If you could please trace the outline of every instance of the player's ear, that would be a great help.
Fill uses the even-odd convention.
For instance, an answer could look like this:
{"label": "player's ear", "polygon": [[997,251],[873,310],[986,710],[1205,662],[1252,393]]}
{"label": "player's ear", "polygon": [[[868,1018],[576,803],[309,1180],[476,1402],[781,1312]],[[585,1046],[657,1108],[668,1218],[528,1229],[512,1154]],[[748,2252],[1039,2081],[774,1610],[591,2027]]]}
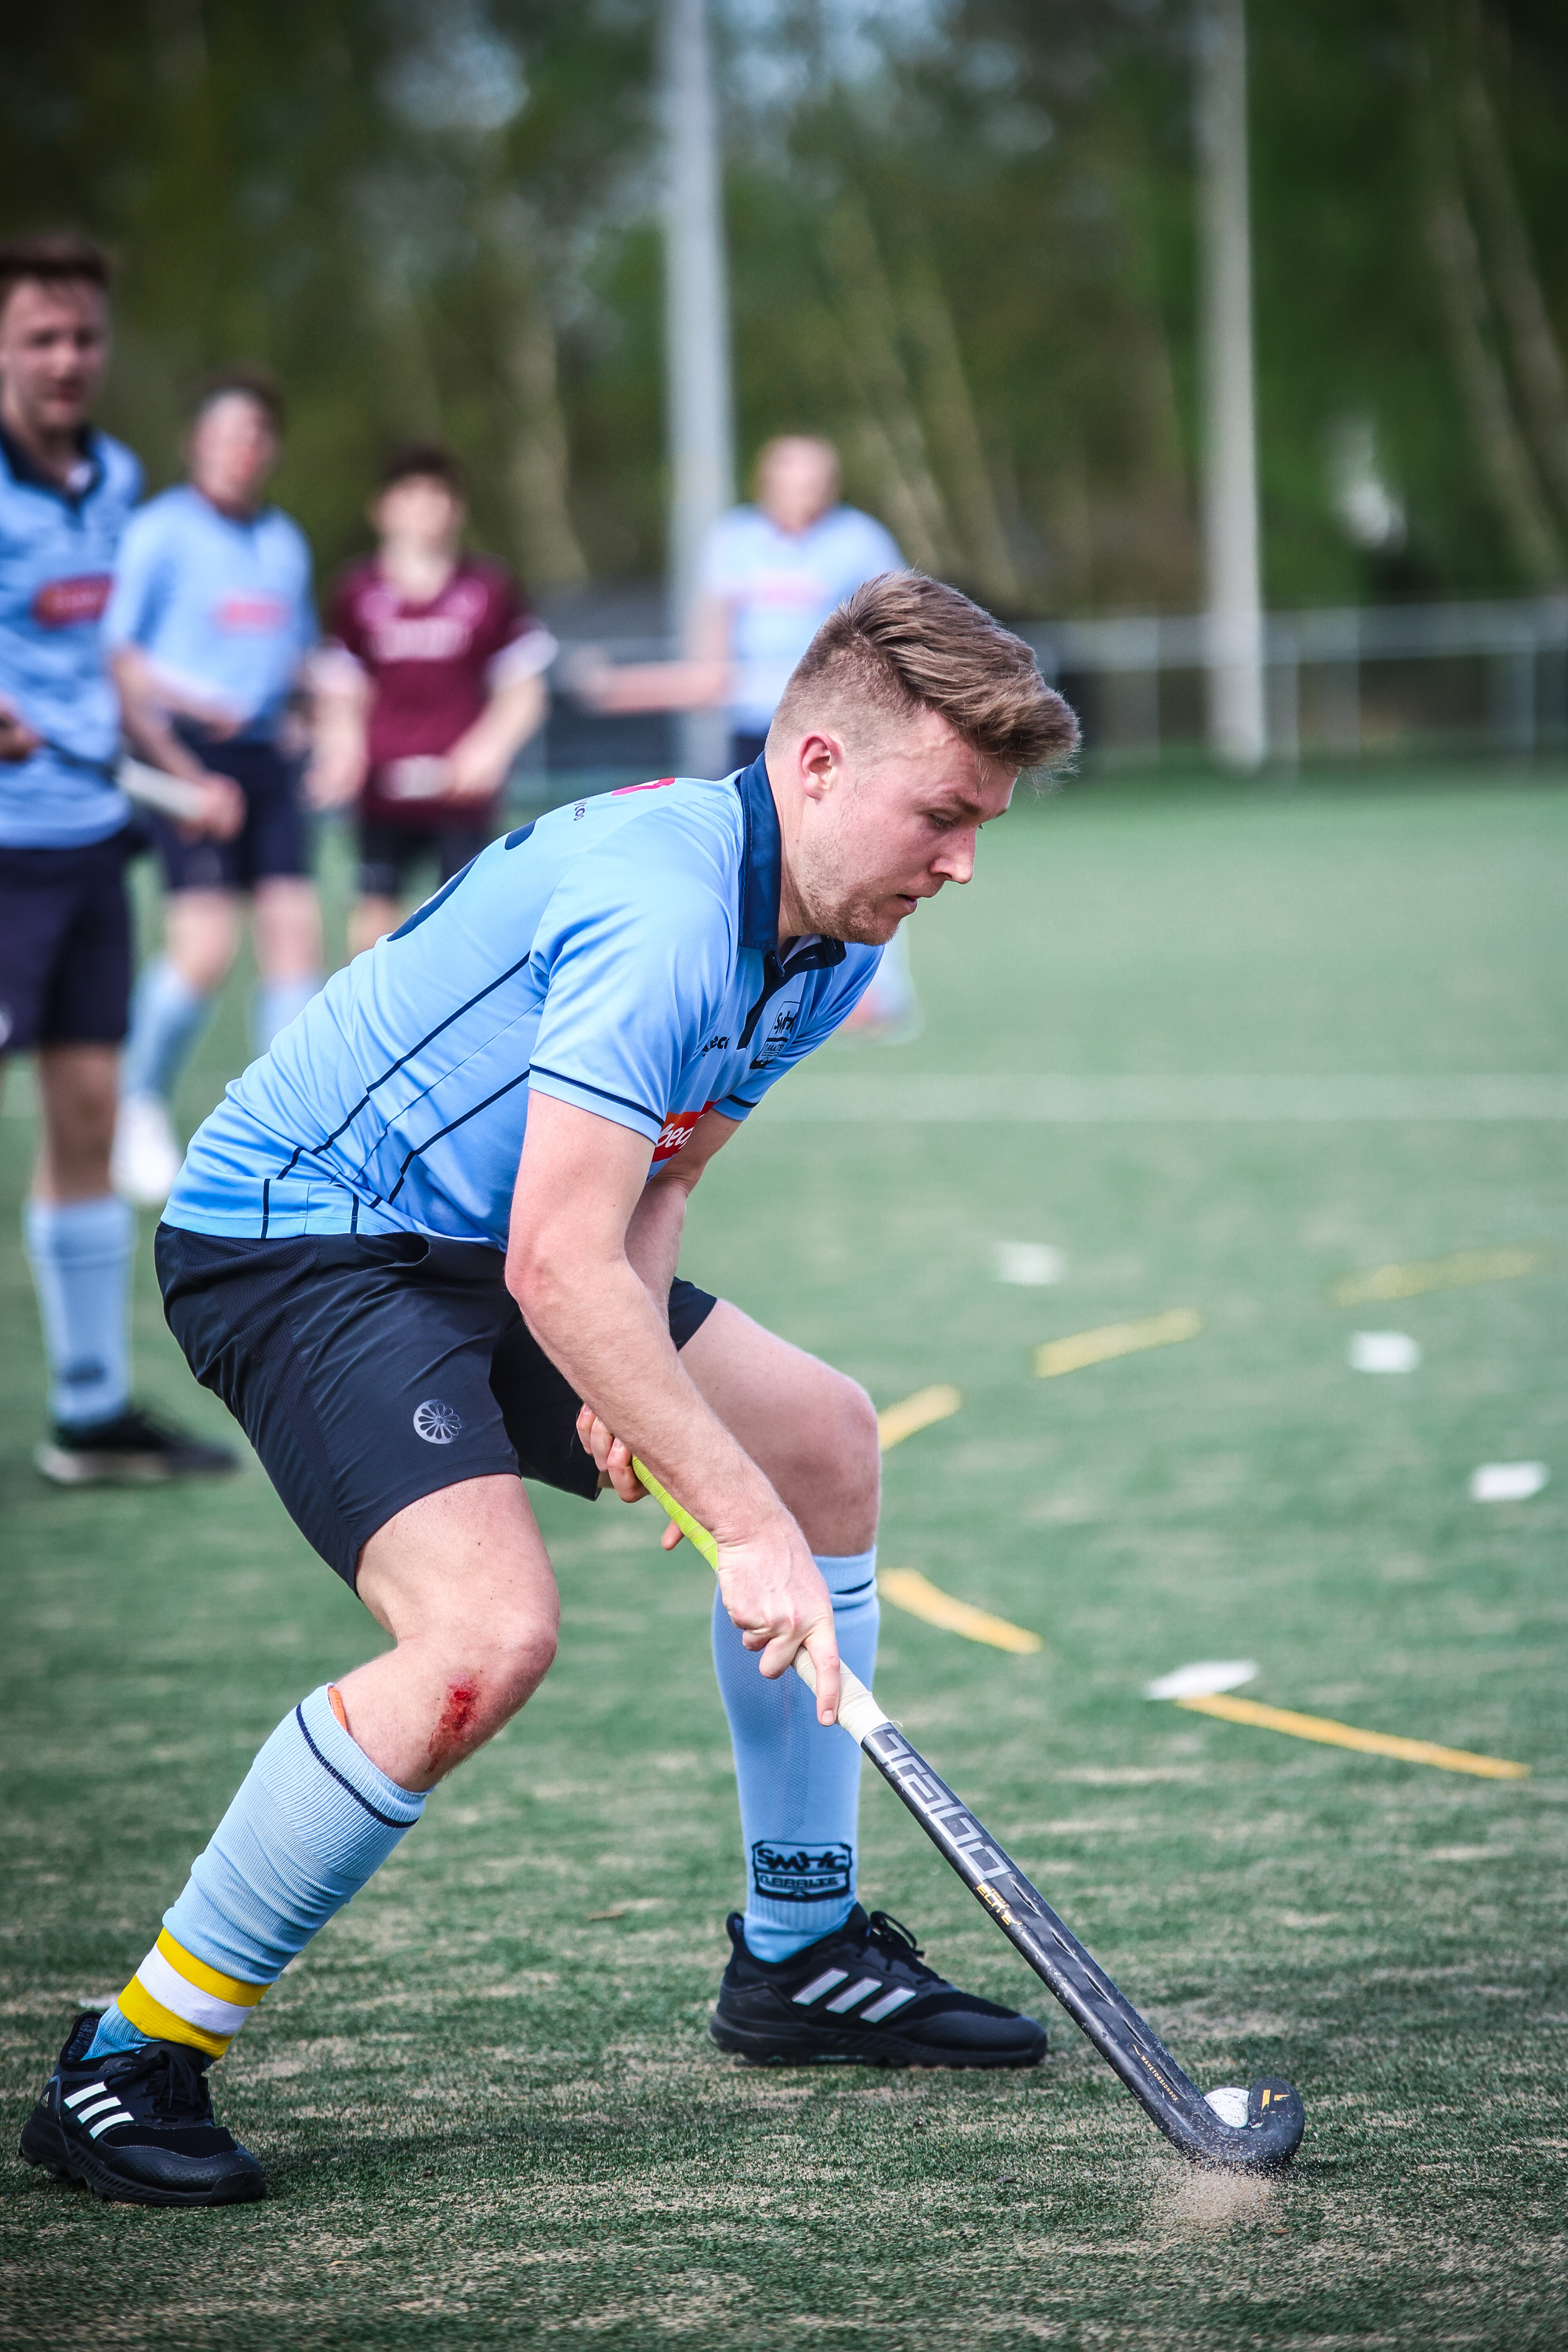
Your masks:
{"label": "player's ear", "polygon": [[820,800],[832,791],[844,765],[844,748],[835,736],[812,730],[801,740],[796,749],[796,765],[802,789],[809,799]]}

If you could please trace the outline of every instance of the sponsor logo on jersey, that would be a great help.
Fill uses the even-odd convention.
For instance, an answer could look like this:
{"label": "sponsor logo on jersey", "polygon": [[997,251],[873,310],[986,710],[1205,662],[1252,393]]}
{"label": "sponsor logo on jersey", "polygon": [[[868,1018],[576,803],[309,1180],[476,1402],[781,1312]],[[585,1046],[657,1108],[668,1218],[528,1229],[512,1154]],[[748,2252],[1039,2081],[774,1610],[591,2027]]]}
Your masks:
{"label": "sponsor logo on jersey", "polygon": [[236,592],[224,598],[215,608],[214,620],[219,628],[235,633],[269,633],[285,627],[289,618],[290,606],[281,598],[266,594]]}
{"label": "sponsor logo on jersey", "polygon": [[698,1122],[712,1106],[711,1098],[699,1109],[669,1115],[663,1125],[653,1153],[652,1164],[656,1165],[670,1158],[683,1148]]}
{"label": "sponsor logo on jersey", "polygon": [[752,1847],[752,1881],[757,1895],[774,1900],[807,1902],[850,1895],[853,1885],[853,1850],[847,1843],[806,1847],[759,1839]]}
{"label": "sponsor logo on jersey", "polygon": [[729,1047],[730,1040],[728,1034],[715,1034],[701,1046],[700,1053],[704,1055],[711,1052],[723,1050]]}
{"label": "sponsor logo on jersey", "polygon": [[112,584],[111,574],[100,573],[51,581],[39,586],[33,597],[29,612],[36,624],[46,628],[62,628],[98,621],[105,609]]}
{"label": "sponsor logo on jersey", "polygon": [[410,617],[392,618],[377,625],[372,634],[372,646],[375,660],[382,665],[408,661],[450,661],[459,657],[468,651],[473,634],[471,622],[462,614],[441,613]]}

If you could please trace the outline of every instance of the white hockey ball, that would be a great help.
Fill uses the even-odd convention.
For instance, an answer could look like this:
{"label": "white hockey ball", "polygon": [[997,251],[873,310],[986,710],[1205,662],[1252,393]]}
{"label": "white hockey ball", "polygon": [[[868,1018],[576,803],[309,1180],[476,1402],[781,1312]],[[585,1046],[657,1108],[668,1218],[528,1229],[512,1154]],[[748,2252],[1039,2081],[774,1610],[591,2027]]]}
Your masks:
{"label": "white hockey ball", "polygon": [[1218,2086],[1205,2095],[1205,2103],[1212,2108],[1222,2122],[1230,2126],[1238,2128],[1247,2126],[1248,2094],[1246,2088],[1238,2086]]}

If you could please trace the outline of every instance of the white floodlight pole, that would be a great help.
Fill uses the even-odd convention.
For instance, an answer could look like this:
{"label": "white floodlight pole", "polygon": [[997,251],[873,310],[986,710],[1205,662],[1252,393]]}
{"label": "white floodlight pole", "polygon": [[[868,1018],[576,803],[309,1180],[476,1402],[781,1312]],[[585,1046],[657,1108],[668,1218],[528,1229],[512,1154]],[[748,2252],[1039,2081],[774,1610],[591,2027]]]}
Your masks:
{"label": "white floodlight pole", "polygon": [[[721,162],[705,0],[663,0],[662,23],[667,168],[665,227],[667,371],[670,483],[669,581],[672,624],[689,650],[703,539],[712,521],[734,501],[733,432]],[[721,774],[727,753],[727,725],[721,713],[698,712],[683,720],[682,772]]]}
{"label": "white floodlight pole", "polygon": [[1253,769],[1263,761],[1268,747],[1259,555],[1248,178],[1245,0],[1200,0],[1197,23],[1196,89],[1203,415],[1203,507],[1208,618],[1208,727],[1211,747],[1226,764]]}

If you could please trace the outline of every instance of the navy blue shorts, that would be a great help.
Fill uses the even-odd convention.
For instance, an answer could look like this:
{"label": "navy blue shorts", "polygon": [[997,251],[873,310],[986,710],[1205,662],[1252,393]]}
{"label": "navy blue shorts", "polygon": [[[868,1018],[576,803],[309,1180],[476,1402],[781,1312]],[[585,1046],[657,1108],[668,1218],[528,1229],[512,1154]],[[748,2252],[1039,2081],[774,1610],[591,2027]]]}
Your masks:
{"label": "navy blue shorts", "polygon": [[132,972],[132,929],[124,874],[127,859],[141,845],[137,833],[130,827],[106,840],[73,848],[0,848],[0,1055],[55,1045],[90,1044],[118,1045],[126,1035]]}
{"label": "navy blue shorts", "polygon": [[397,899],[404,895],[410,871],[423,861],[433,860],[437,869],[437,887],[448,882],[488,845],[496,829],[489,819],[444,826],[410,827],[371,814],[361,817],[358,826],[358,890],[362,896]]}
{"label": "navy blue shorts", "polygon": [[275,877],[302,877],[310,873],[310,826],[301,796],[301,762],[268,741],[221,740],[187,722],[179,722],[175,731],[213,772],[231,776],[246,794],[247,815],[240,832],[229,841],[185,837],[170,818],[150,812],[150,822],[163,862],[166,887],[171,891],[208,888],[247,893],[258,883]]}
{"label": "navy blue shorts", "polygon": [[[198,1381],[221,1397],[243,1428],[290,1516],[311,1546],[353,1587],[364,1542],[403,1507],[426,1495],[483,1475],[521,1475],[592,1500],[598,1491],[596,1466],[575,1434],[581,1401],[531,1337],[505,1284],[503,1254],[485,1246],[432,1240],[416,1234],[260,1241],[212,1237],[160,1224],[154,1257],[169,1325]],[[676,1347],[684,1346],[717,1303],[712,1296],[678,1278],[669,1295],[669,1325]]]}

